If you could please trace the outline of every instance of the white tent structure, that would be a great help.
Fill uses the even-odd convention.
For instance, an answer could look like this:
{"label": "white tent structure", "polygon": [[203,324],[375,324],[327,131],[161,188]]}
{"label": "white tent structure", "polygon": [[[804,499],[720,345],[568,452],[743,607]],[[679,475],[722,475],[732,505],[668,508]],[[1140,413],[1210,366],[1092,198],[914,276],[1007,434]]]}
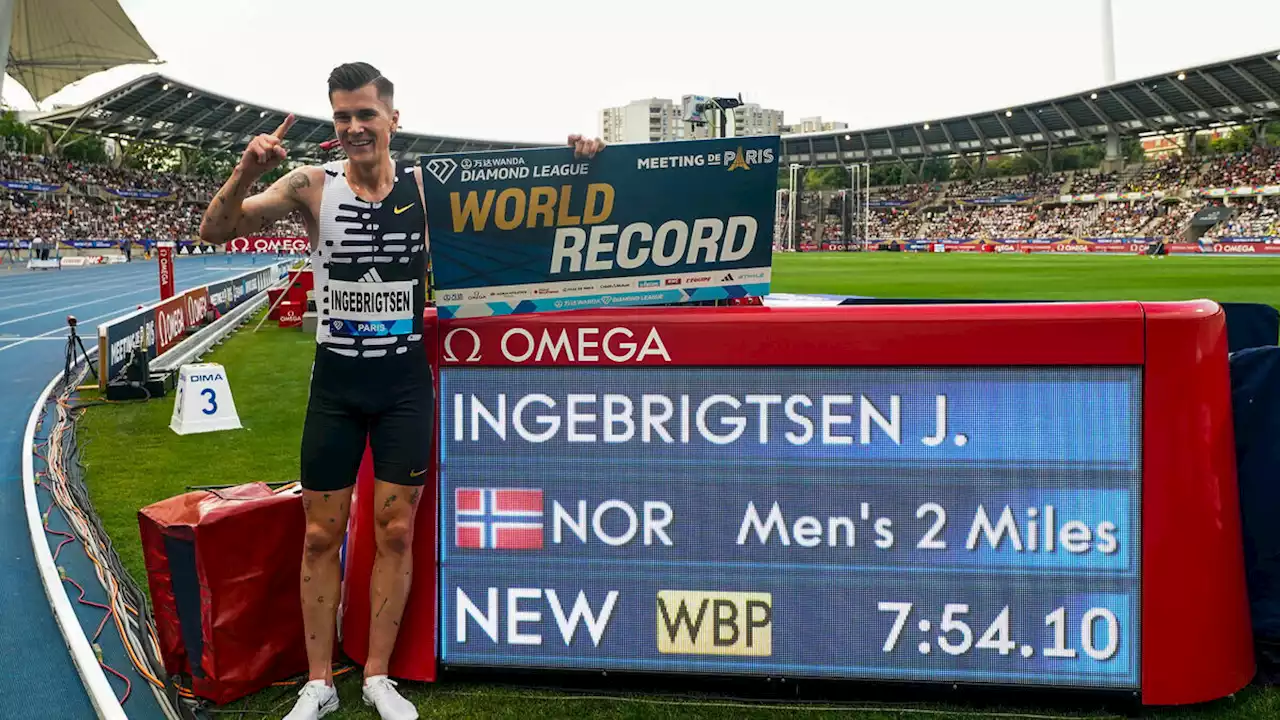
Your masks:
{"label": "white tent structure", "polygon": [[[122,65],[156,60],[156,54],[143,38],[116,0],[0,0],[0,58],[6,58],[5,69],[37,102],[41,102],[66,86],[92,74]],[[3,87],[4,77],[0,72],[0,91]]]}

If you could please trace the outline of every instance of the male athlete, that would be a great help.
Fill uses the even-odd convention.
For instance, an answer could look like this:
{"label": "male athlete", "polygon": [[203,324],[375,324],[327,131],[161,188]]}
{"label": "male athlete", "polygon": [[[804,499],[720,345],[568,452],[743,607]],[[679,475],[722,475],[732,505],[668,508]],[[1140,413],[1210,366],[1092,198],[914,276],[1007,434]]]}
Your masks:
{"label": "male athlete", "polygon": [[[256,136],[203,216],[200,236],[215,244],[259,230],[297,210],[309,231],[318,312],[317,344],[301,450],[301,480],[306,521],[301,578],[303,614],[310,676],[287,720],[313,720],[339,709],[331,671],[336,607],[340,596],[339,554],[359,464],[368,438],[374,461],[375,562],[372,569],[370,637],[362,696],[386,720],[407,720],[419,717],[413,705],[398,694],[386,673],[411,581],[414,516],[429,463],[434,393],[432,377],[422,339],[422,319],[426,295],[428,242],[421,172],[412,160],[393,162],[389,152],[390,138],[399,126],[391,82],[367,62],[335,67],[327,81],[335,131],[348,160],[295,169],[258,195],[248,196],[251,185],[287,157],[282,141],[295,120],[291,114],[273,133]],[[574,135],[568,141],[580,157],[594,157],[604,143]]]}

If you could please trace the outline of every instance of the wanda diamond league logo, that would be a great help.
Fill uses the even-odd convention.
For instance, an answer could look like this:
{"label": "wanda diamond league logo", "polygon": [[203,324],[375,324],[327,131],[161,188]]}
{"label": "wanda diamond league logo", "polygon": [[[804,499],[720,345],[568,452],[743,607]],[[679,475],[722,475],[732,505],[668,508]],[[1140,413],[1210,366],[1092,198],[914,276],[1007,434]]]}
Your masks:
{"label": "wanda diamond league logo", "polygon": [[457,164],[452,158],[435,158],[427,162],[425,166],[427,170],[442,184],[446,183],[457,168]]}

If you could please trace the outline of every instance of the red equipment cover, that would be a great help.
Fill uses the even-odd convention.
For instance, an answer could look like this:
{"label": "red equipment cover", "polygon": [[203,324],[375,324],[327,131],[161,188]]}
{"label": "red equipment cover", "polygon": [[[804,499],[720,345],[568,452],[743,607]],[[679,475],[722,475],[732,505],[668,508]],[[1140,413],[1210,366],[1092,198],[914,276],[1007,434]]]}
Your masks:
{"label": "red equipment cover", "polygon": [[301,327],[304,310],[304,306],[298,303],[289,300],[285,300],[278,305],[278,326],[282,328],[297,327]]}
{"label": "red equipment cover", "polygon": [[280,296],[284,294],[285,288],[268,288],[268,304],[270,309],[268,317],[269,320],[278,320],[280,311],[279,304]]}
{"label": "red equipment cover", "polygon": [[194,693],[221,705],[244,696],[307,670],[302,622],[299,577],[305,528],[301,497],[297,492],[274,493],[264,483],[251,483],[224,490],[190,492],[141,508],[138,517],[161,651],[167,672],[190,674]]}
{"label": "red equipment cover", "polygon": [[310,269],[289,272],[291,280],[286,292],[286,301],[294,302],[304,309],[307,307],[307,293],[314,291],[314,275]]}

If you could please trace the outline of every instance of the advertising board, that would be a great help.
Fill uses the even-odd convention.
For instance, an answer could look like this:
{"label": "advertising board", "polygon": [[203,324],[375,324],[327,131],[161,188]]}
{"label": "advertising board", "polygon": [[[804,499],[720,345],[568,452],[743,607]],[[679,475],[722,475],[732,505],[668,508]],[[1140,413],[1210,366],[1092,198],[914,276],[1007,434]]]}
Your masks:
{"label": "advertising board", "polygon": [[188,330],[204,323],[209,307],[215,308],[219,314],[225,313],[269,286],[285,274],[285,264],[273,264],[229,279],[187,290],[170,298],[108,321],[98,326],[99,344],[103,369],[99,382],[105,390],[106,383],[121,372],[131,352],[138,347],[143,348],[149,360],[153,360],[181,340]]}
{"label": "advertising board", "polygon": [[310,252],[310,243],[307,237],[265,237],[253,236],[251,237],[236,237],[226,243],[226,252],[233,253],[306,254]]}

